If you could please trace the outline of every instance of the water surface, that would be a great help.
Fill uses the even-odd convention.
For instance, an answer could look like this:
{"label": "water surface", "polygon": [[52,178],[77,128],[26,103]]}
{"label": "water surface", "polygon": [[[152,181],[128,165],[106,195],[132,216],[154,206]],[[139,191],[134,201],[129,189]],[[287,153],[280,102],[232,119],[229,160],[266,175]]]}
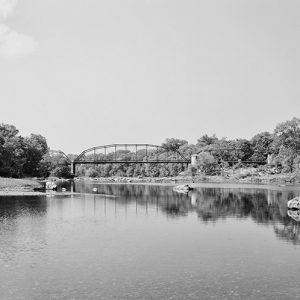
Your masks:
{"label": "water surface", "polygon": [[[60,195],[29,197],[0,197],[0,299],[298,299],[300,295],[300,229],[297,212],[287,212],[286,201],[299,194],[292,188],[280,191],[257,188],[244,188],[208,187],[198,188],[187,195],[174,192],[171,187],[146,185],[105,185],[77,182],[74,190],[83,194],[68,196]],[[92,194],[92,187],[98,187],[98,194]]]}

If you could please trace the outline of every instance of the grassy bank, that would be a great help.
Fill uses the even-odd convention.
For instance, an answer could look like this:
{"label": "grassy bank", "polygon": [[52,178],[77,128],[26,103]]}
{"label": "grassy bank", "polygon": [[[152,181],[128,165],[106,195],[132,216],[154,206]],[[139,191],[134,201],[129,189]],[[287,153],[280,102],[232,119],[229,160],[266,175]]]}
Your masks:
{"label": "grassy bank", "polygon": [[29,191],[36,187],[39,187],[40,185],[38,182],[32,179],[22,179],[8,178],[0,177],[0,190],[11,190],[16,191],[29,190]]}

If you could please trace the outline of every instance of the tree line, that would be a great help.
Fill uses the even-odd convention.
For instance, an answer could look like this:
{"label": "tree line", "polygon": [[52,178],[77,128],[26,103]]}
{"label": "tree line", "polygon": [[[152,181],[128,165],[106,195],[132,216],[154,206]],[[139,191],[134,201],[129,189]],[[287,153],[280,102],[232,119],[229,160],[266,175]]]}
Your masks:
{"label": "tree line", "polygon": [[[300,118],[294,118],[277,125],[272,133],[266,132],[259,133],[249,140],[245,139],[235,139],[219,138],[215,135],[210,136],[205,134],[200,137],[194,145],[183,139],[168,138],[161,144],[163,148],[172,152],[179,151],[188,159],[194,154],[198,154],[197,166],[190,167],[189,172],[193,173],[198,171],[204,174],[217,174],[234,163],[241,165],[245,162],[254,166],[266,163],[268,156],[272,158],[272,164],[278,167],[282,173],[299,172],[300,156]],[[73,159],[77,156],[69,153],[69,159],[60,154],[53,154],[47,144],[46,138],[39,134],[32,134],[28,137],[22,137],[14,125],[0,124],[0,176],[7,177],[41,176],[45,177],[50,175],[67,178],[70,174],[69,160]],[[121,164],[87,165],[80,165],[78,169],[78,175],[92,177],[101,176],[105,177],[112,176],[145,176],[158,177],[175,176],[187,169],[183,164],[130,164],[130,158],[128,163]],[[134,157],[134,153],[127,151],[119,151],[118,156]],[[140,160],[145,160],[146,152],[139,152]]]}
{"label": "tree line", "polygon": [[[185,139],[168,138],[162,143],[162,147],[169,151],[178,151],[183,154],[189,160],[192,154],[198,154],[197,165],[189,168],[189,172],[194,174],[198,171],[204,174],[212,175],[219,174],[225,169],[235,164],[235,167],[242,166],[246,164],[256,167],[267,163],[268,155],[271,160],[271,165],[276,166],[278,171],[286,173],[296,172],[299,170],[300,156],[300,118],[295,118],[278,124],[272,133],[266,132],[262,132],[257,134],[249,140],[245,139],[235,139],[219,138],[215,135],[210,136],[205,134],[198,139],[196,144],[189,144]],[[93,177],[100,176],[104,177],[113,176],[146,176],[157,177],[176,176],[185,170],[185,166],[181,164],[131,164],[129,162],[125,164],[109,164],[93,166],[81,165],[78,169],[78,175]],[[120,157],[134,157],[134,153],[123,151],[117,155]],[[143,159],[143,154],[139,152],[140,159]],[[144,153],[144,159],[147,154]]]}

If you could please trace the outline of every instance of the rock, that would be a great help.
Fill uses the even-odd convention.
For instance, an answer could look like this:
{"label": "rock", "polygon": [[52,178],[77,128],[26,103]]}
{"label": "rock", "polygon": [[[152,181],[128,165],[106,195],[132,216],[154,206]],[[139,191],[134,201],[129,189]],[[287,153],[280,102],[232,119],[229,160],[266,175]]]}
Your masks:
{"label": "rock", "polygon": [[296,197],[292,199],[287,202],[287,205],[289,209],[295,209],[299,210],[300,208],[300,201],[299,197]]}
{"label": "rock", "polygon": [[172,190],[182,193],[187,193],[194,188],[191,187],[187,184],[184,185],[179,185],[173,188],[175,189]]}
{"label": "rock", "polygon": [[288,216],[295,220],[295,221],[299,222],[300,220],[300,211],[298,210],[288,210],[287,212]]}

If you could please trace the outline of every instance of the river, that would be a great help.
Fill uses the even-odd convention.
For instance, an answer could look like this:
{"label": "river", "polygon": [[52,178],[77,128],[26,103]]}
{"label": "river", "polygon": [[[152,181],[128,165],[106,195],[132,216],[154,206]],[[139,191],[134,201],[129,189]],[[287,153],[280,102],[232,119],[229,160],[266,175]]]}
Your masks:
{"label": "river", "polygon": [[[300,225],[298,212],[287,210],[285,201],[299,195],[299,190],[292,187],[283,190],[258,187],[221,187],[217,185],[198,187],[187,195],[174,192],[172,187],[159,185],[99,184],[95,182],[76,182],[75,189],[79,194],[70,195],[56,194],[42,196],[12,196],[0,197],[0,299],[187,299],[298,299],[300,295]],[[97,193],[93,193],[93,188],[97,188]]]}

